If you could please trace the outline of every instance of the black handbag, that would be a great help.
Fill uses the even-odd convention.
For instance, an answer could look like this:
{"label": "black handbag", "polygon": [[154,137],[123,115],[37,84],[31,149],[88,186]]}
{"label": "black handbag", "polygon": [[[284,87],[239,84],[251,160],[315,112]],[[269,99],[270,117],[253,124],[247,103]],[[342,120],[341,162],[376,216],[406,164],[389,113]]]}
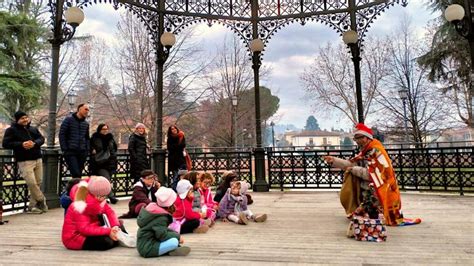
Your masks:
{"label": "black handbag", "polygon": [[106,163],[109,159],[111,155],[109,150],[107,149],[95,154],[94,156],[94,160],[97,164],[101,164]]}

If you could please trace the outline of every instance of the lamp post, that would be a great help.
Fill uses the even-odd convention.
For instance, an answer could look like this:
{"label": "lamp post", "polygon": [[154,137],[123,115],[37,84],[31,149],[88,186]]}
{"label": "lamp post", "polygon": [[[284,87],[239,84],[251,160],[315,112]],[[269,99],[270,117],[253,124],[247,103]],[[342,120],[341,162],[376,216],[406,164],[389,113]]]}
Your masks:
{"label": "lamp post", "polygon": [[275,125],[273,121],[271,121],[270,126],[271,126],[272,134],[272,147],[275,148],[275,140],[274,127]]}
{"label": "lamp post", "polygon": [[69,107],[70,113],[73,113],[74,111],[74,107],[76,103],[77,97],[78,96],[74,89],[71,89],[68,93],[68,95],[67,95]]}
{"label": "lamp post", "polygon": [[47,149],[54,149],[55,143],[56,119],[56,115],[57,111],[56,107],[57,101],[57,96],[59,81],[59,60],[60,46],[65,42],[70,40],[74,36],[76,29],[84,19],[84,15],[81,9],[77,7],[69,7],[64,13],[65,21],[63,18],[63,10],[64,0],[57,0],[56,9],[53,15],[53,38],[49,40],[52,45],[52,62],[51,79],[50,98],[48,120],[48,132]]}
{"label": "lamp post", "polygon": [[364,114],[362,98],[361,78],[360,67],[360,63],[361,59],[360,54],[360,45],[359,38],[357,32],[353,30],[350,30],[343,33],[343,41],[350,49],[352,57],[352,60],[354,64],[355,79],[356,87],[356,98],[357,104],[358,120],[359,124],[364,122]]}
{"label": "lamp post", "polygon": [[233,145],[236,150],[237,146],[237,111],[238,97],[235,95],[233,95],[231,99],[232,103],[232,117],[233,115],[232,124],[232,139]]}
{"label": "lamp post", "polygon": [[408,142],[408,132],[407,121],[406,102],[407,98],[408,100],[408,96],[409,92],[408,89],[404,88],[405,89],[400,89],[398,92],[399,96],[402,101],[403,105],[404,126],[405,136],[405,142]]}
{"label": "lamp post", "polygon": [[[55,147],[55,143],[57,110],[57,97],[59,85],[59,62],[60,46],[65,42],[70,40],[74,36],[76,29],[84,19],[84,15],[81,9],[77,7],[69,7],[64,13],[64,0],[57,0],[51,19],[53,24],[53,38],[48,41],[52,44],[51,56],[52,58],[50,95],[49,102],[48,124],[47,143],[47,147],[44,151],[43,162],[43,174],[44,178],[43,187],[48,206],[52,208],[59,207],[59,198],[58,194],[59,186],[59,150]],[[68,102],[74,98],[68,99]]]}
{"label": "lamp post", "polygon": [[253,190],[258,192],[263,191],[269,191],[268,185],[265,178],[265,153],[262,147],[261,125],[260,108],[259,78],[259,70],[261,63],[260,55],[264,48],[264,45],[262,40],[258,38],[251,40],[250,47],[251,52],[252,50],[252,66],[254,74],[255,105],[256,129],[256,148],[254,149],[255,159],[255,178],[256,178]]}
{"label": "lamp post", "polygon": [[176,42],[176,38],[174,34],[170,32],[164,32],[161,27],[159,32],[163,32],[160,36],[159,40],[156,41],[156,73],[155,96],[155,101],[156,123],[155,146],[153,152],[154,171],[157,173],[160,184],[167,184],[165,177],[165,165],[166,153],[162,146],[163,144],[163,134],[162,130],[163,124],[163,80],[164,64],[169,57],[170,49]]}
{"label": "lamp post", "polygon": [[[467,39],[470,48],[471,66],[471,82],[474,82],[474,17],[474,1],[470,0],[463,0],[463,5],[455,4],[450,5],[446,8],[445,12],[445,16],[446,20],[454,24],[456,31],[462,36]],[[474,121],[474,86],[471,86],[471,117]]]}

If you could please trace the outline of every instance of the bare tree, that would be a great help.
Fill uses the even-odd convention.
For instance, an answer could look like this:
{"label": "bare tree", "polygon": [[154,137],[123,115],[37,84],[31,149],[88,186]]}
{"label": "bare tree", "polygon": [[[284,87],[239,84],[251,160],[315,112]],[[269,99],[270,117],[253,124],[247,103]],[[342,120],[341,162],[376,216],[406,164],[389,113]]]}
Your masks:
{"label": "bare tree", "polygon": [[[117,36],[119,40],[118,46],[115,50],[114,61],[117,82],[111,87],[120,86],[119,90],[114,88],[115,94],[104,93],[112,107],[114,116],[120,120],[122,125],[126,127],[131,131],[131,127],[138,122],[144,123],[152,132],[156,132],[156,115],[154,106],[155,72],[155,47],[146,29],[141,22],[130,13],[126,13],[120,19],[118,26]],[[164,86],[164,95],[163,100],[165,124],[170,124],[186,112],[192,112],[193,104],[183,104],[177,105],[177,99],[181,102],[188,102],[188,94],[191,103],[196,102],[203,94],[195,91],[197,87],[193,87],[206,65],[199,59],[200,51],[195,43],[190,40],[193,34],[192,28],[181,32],[178,37],[178,41],[173,47],[170,55],[165,65],[165,75],[164,80],[170,80],[169,84]]]}
{"label": "bare tree", "polygon": [[[242,134],[247,134],[255,130],[255,112],[253,82],[253,76],[252,63],[247,49],[237,36],[233,35],[231,38],[225,37],[224,41],[222,46],[217,48],[218,54],[211,72],[208,77],[208,87],[212,92],[208,101],[202,102],[200,107],[201,113],[201,123],[205,129],[206,134],[201,137],[206,139],[211,146],[223,146],[228,147],[237,145],[233,142],[242,139]],[[269,90],[261,86],[261,115],[262,121],[274,114],[275,109],[271,107],[279,104],[270,93],[265,93]],[[259,76],[263,79],[267,76],[270,70],[262,66]],[[236,114],[232,114],[233,110],[232,99],[233,95],[237,97],[238,101],[236,108]],[[235,125],[232,120],[233,115],[237,116]],[[243,128],[247,129],[246,133]]]}
{"label": "bare tree", "polygon": [[[318,56],[310,67],[306,69],[300,77],[306,92],[306,99],[312,102],[312,109],[320,116],[327,117],[334,114],[333,112],[327,112],[328,108],[337,110],[338,113],[342,114],[354,123],[357,123],[357,114],[356,93],[353,66],[347,48],[342,44],[335,46],[328,44],[324,47],[319,47]],[[368,116],[373,112],[371,109],[376,89],[380,86],[380,81],[386,71],[385,66],[387,50],[382,47],[379,40],[368,39],[363,51],[370,51],[362,53],[361,74],[363,97],[364,117]]]}
{"label": "bare tree", "polygon": [[[377,111],[380,118],[376,124],[382,128],[388,129],[392,133],[401,136],[409,136],[409,141],[413,141],[419,143],[425,142],[427,136],[448,125],[445,118],[449,111],[445,108],[446,104],[434,84],[430,83],[427,78],[428,71],[426,67],[420,67],[416,60],[419,55],[423,53],[422,49],[423,45],[417,39],[411,26],[410,18],[406,17],[400,22],[399,28],[385,39],[385,46],[389,47],[387,66],[387,74],[383,79],[383,85],[376,90],[376,96],[377,102],[382,107]],[[407,94],[406,104],[408,128],[408,132],[405,132],[404,125],[404,112],[403,101],[399,98],[398,91],[404,90]]]}

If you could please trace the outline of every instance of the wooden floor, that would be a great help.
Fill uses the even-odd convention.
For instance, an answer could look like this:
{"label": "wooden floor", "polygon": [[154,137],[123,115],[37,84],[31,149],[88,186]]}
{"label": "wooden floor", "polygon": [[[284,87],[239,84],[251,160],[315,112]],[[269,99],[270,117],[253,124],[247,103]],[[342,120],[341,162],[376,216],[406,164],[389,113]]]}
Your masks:
{"label": "wooden floor", "polygon": [[[255,202],[250,208],[257,213],[268,213],[269,220],[262,224],[250,224],[246,226],[219,222],[206,234],[196,235],[185,235],[185,244],[193,249],[187,257],[165,257],[145,259],[140,257],[136,250],[119,247],[106,252],[76,251],[65,250],[61,242],[61,229],[63,218],[63,209],[55,209],[43,215],[22,214],[6,217],[11,223],[0,226],[0,265],[23,264],[39,264],[46,265],[63,264],[108,264],[123,265],[127,264],[194,265],[245,265],[266,264],[271,265],[308,264],[396,264],[400,265],[413,264],[453,264],[474,265],[474,196],[415,194],[402,193],[403,207],[405,217],[419,217],[424,220],[420,225],[405,227],[389,227],[387,243],[372,243],[360,242],[344,237],[348,222],[338,201],[337,192],[313,192],[285,192],[253,193]],[[137,227],[135,219],[126,220],[126,226],[131,233],[136,233]],[[114,206],[118,214],[126,210],[126,200]]]}

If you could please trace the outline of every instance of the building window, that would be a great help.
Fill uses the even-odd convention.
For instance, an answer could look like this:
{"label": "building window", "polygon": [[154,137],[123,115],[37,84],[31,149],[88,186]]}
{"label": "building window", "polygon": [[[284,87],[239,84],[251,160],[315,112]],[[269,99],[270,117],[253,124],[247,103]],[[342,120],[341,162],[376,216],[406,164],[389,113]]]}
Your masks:
{"label": "building window", "polygon": [[323,139],[323,145],[327,145],[328,144],[328,140],[325,136]]}
{"label": "building window", "polygon": [[309,145],[314,145],[314,143],[313,138],[309,138]]}
{"label": "building window", "polygon": [[463,140],[468,141],[466,140],[471,140],[471,134],[468,132],[464,134],[464,136]]}

